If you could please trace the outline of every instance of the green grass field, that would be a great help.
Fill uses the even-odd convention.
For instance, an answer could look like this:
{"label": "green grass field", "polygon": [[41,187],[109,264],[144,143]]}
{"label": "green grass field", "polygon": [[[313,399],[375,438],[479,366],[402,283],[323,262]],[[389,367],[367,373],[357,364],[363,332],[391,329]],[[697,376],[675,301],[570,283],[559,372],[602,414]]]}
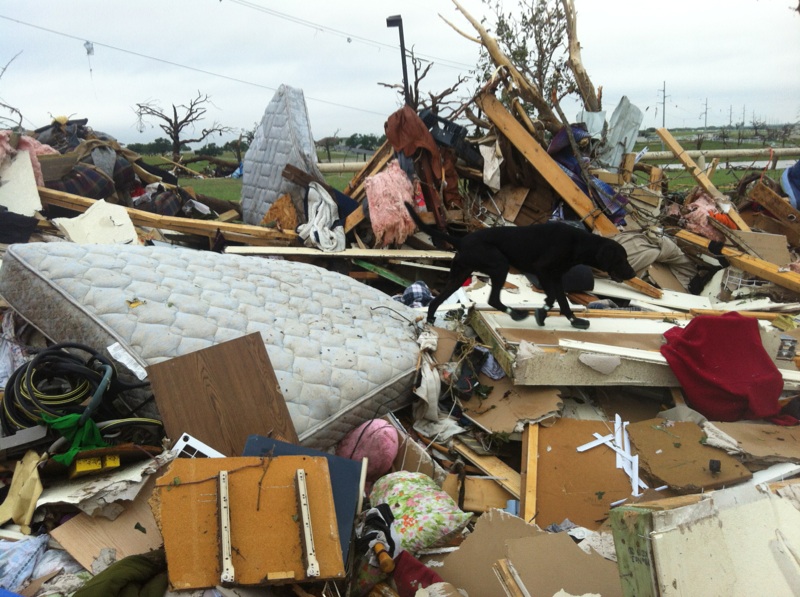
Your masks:
{"label": "green grass field", "polygon": [[[183,187],[191,187],[198,193],[225,200],[240,201],[242,179],[218,178],[199,178],[181,175],[179,170],[179,184]],[[779,180],[782,170],[765,170],[754,168],[745,169],[718,169],[711,177],[712,182],[721,192],[729,194],[735,191],[740,180],[753,172],[763,173],[774,180]],[[685,192],[697,185],[689,173],[684,168],[672,168],[666,172],[669,192]],[[353,173],[326,174],[325,179],[330,186],[340,191],[344,190],[352,177]],[[332,152],[332,162],[343,161],[356,161],[363,162],[363,156],[355,156]],[[148,163],[167,168],[171,166],[158,156],[145,156],[144,158]],[[208,162],[196,162],[187,166],[198,173],[203,172],[208,166]],[[703,144],[703,149],[721,148],[716,146],[722,144],[707,142]],[[657,151],[661,149],[656,142],[648,145],[651,151]],[[320,151],[319,159],[327,163],[327,155]],[[233,155],[222,155],[223,159],[233,160]]]}

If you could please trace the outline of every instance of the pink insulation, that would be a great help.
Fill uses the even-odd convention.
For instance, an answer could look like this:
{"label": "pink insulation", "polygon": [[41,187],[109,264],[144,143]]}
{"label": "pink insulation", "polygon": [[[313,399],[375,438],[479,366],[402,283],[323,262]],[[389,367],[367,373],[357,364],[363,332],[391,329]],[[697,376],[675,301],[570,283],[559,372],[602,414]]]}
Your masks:
{"label": "pink insulation", "polygon": [[16,149],[10,143],[12,131],[8,130],[0,130],[0,165],[7,159],[14,156],[19,151],[27,151],[30,157],[37,186],[45,186],[40,163],[37,156],[47,154],[59,154],[57,150],[48,145],[44,145],[34,138],[25,135],[19,136]]}
{"label": "pink insulation", "polygon": [[411,182],[396,160],[392,160],[381,172],[364,180],[368,204],[370,221],[376,238],[375,246],[379,248],[395,244],[402,244],[410,234],[414,232],[416,227],[407,212],[404,203],[413,203],[413,187]]}
{"label": "pink insulation", "polygon": [[709,239],[721,242],[725,240],[724,236],[708,222],[708,216],[719,212],[713,198],[704,192],[699,192],[696,197],[688,206],[685,210],[683,216],[686,221],[686,229],[694,233]]}

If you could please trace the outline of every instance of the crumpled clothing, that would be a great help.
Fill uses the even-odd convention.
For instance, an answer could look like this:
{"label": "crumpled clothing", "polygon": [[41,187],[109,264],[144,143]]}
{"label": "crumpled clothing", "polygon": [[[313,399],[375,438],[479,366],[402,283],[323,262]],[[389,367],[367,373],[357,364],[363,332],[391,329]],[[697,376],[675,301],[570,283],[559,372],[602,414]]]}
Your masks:
{"label": "crumpled clothing", "polygon": [[20,591],[30,578],[37,563],[46,550],[49,538],[48,534],[26,538],[16,542],[6,541],[0,541],[0,586],[12,591]]}
{"label": "crumpled clothing", "polygon": [[[585,182],[582,175],[579,159],[573,154],[566,127],[562,127],[554,136],[549,145],[547,151],[574,183],[603,210],[615,225],[625,225],[627,199],[597,177],[591,176],[589,181],[591,188]],[[579,147],[587,147],[590,140],[590,134],[580,126],[572,124],[571,129],[574,137]],[[586,162],[585,158],[580,158]]]}
{"label": "crumpled clothing", "polygon": [[392,298],[412,308],[425,307],[433,300],[433,296],[427,284],[423,281],[416,281],[406,288],[402,294],[393,296]]}
{"label": "crumpled clothing", "polygon": [[441,378],[439,373],[433,365],[432,359],[429,354],[424,354],[420,362],[420,370],[421,378],[419,386],[414,389],[413,393],[422,400],[414,403],[413,408],[415,419],[426,419],[436,422],[440,420],[440,414],[438,408],[438,403],[441,392]]}
{"label": "crumpled clothing", "polygon": [[151,597],[162,597],[168,586],[167,566],[164,548],[142,554],[129,556],[118,561],[99,574],[95,576],[76,592],[73,597]]}
{"label": "crumpled clothing", "polygon": [[318,248],[326,252],[338,252],[344,250],[346,245],[344,230],[339,219],[338,207],[335,201],[327,191],[318,183],[313,181],[309,183],[307,198],[307,222],[298,226],[297,231],[306,246]]}
{"label": "crumpled clothing", "polygon": [[475,349],[484,354],[485,354],[485,358],[481,367],[480,372],[494,380],[499,380],[506,376],[505,372],[491,353],[488,348],[482,346],[476,345]]}
{"label": "crumpled clothing", "polygon": [[687,290],[691,281],[698,273],[696,265],[680,248],[672,239],[663,235],[657,236],[635,231],[618,233],[613,239],[620,243],[626,250],[628,261],[638,276],[651,265],[656,263],[665,264]]}
{"label": "crumpled clothing", "polygon": [[712,421],[731,422],[742,420],[763,419],[782,425],[797,425],[798,419],[782,413],[779,400],[784,384],[781,373],[764,348],[760,337],[758,321],[731,311],[720,316],[697,316],[684,328],[676,326],[664,332],[665,343],[660,350],[683,388],[687,404]]}

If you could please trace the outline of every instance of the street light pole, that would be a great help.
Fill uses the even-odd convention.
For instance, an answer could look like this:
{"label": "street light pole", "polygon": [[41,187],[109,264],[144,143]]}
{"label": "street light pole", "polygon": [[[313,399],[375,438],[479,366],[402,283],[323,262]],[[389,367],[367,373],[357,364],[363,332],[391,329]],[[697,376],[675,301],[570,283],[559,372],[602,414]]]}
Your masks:
{"label": "street light pole", "polygon": [[387,27],[398,27],[402,62],[403,82],[403,89],[405,102],[407,105],[411,105],[406,62],[406,54],[405,50],[402,18],[399,14],[393,16],[387,17],[386,21]]}

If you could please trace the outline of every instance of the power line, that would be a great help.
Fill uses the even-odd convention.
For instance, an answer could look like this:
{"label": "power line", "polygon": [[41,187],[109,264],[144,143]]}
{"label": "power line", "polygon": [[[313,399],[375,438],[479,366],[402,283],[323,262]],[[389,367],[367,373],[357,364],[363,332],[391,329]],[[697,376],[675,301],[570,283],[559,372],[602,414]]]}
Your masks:
{"label": "power line", "polygon": [[[319,31],[327,32],[342,37],[349,43],[355,40],[379,48],[388,48],[394,50],[398,50],[397,46],[369,39],[306,20],[292,15],[268,8],[247,0],[228,0],[231,2],[285,20]],[[470,69],[476,66],[467,64],[413,51],[415,56],[425,58],[439,65],[460,70],[466,68]]]}
{"label": "power line", "polygon": [[[94,45],[123,53],[158,62],[172,66],[250,86],[268,90],[275,92],[277,88],[233,77],[164,59],[117,47],[97,41],[91,41]],[[86,41],[86,39],[23,21],[0,14],[0,19],[2,19],[77,41]],[[378,112],[321,99],[305,96],[309,100],[333,106],[381,116],[385,116],[385,112]]]}

